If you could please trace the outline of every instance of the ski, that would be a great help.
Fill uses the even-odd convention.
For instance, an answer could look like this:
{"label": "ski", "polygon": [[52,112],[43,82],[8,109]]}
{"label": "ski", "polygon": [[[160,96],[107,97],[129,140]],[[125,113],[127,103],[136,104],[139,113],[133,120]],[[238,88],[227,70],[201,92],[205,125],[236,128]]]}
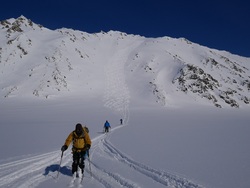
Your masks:
{"label": "ski", "polygon": [[58,179],[61,167],[62,160],[63,156],[63,151],[61,154],[61,158],[59,166],[58,171],[56,178],[57,179]]}
{"label": "ski", "polygon": [[75,182],[77,178],[75,178],[77,177],[73,175],[73,177],[69,184],[69,187],[74,187],[75,186]]}
{"label": "ski", "polygon": [[75,187],[79,188],[82,187],[82,183],[84,178],[84,174],[83,173],[80,177],[80,174],[76,173],[77,174],[73,175],[72,179],[69,184],[69,187]]}

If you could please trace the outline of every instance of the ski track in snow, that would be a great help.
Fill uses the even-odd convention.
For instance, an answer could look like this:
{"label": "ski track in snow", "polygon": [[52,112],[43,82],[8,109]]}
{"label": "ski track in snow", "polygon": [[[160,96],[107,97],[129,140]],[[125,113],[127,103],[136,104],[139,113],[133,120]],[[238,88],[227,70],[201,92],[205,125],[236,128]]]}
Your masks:
{"label": "ski track in snow", "polygon": [[[116,129],[124,127],[122,126],[118,126],[109,133],[98,136],[92,139],[93,144],[92,145],[90,158],[91,160],[90,165],[86,159],[85,166],[85,172],[92,175],[92,181],[99,183],[101,187],[110,188],[124,187],[129,188],[139,188],[143,187],[125,175],[116,173],[98,165],[98,161],[92,161],[93,156],[100,154],[108,160],[115,164],[119,163],[119,165],[128,168],[133,171],[135,171],[141,176],[149,180],[161,185],[161,187],[182,188],[199,188],[203,187],[189,180],[167,172],[155,169],[140,163],[132,159],[111,144],[109,138],[113,133],[114,135]],[[44,154],[37,155],[23,159],[10,162],[4,164],[0,164],[0,187],[18,187],[20,188],[35,187],[44,182],[53,180],[58,181],[56,178],[61,156],[60,151],[55,151]],[[110,62],[106,69],[106,89],[104,97],[104,105],[109,108],[120,113],[124,121],[124,126],[128,125],[129,117],[129,92],[125,82],[124,72],[124,64],[121,62]],[[60,167],[69,167],[68,171],[70,172],[72,159],[71,158],[71,152],[67,150],[67,152],[64,152],[63,161]],[[83,183],[89,180],[86,177]],[[108,166],[115,166],[111,164]]]}
{"label": "ski track in snow", "polygon": [[169,186],[177,188],[201,188],[202,186],[195,184],[188,180],[166,172],[154,169],[143,164],[137,162],[127,156],[120,151],[116,148],[106,139],[102,142],[106,152],[110,155],[114,157],[118,160],[131,168],[159,183],[166,186]]}
{"label": "ski track in snow", "polygon": [[[106,79],[106,85],[104,97],[104,106],[110,108],[119,113],[120,113],[121,117],[122,118],[125,125],[128,123],[129,119],[129,101],[130,97],[128,88],[126,84],[125,78],[124,67],[125,60],[126,58],[119,54],[125,54],[117,52],[116,54],[117,58],[113,57],[111,62],[107,65],[105,69]],[[114,61],[117,59],[124,59],[124,61]]]}
{"label": "ski track in snow", "polygon": [[[54,170],[53,170],[47,174],[44,173],[45,169],[54,164],[59,164],[60,160],[60,153],[61,152],[57,151],[52,152],[23,159],[15,161],[0,165],[0,187],[21,187],[19,188],[36,187],[41,183],[45,181],[52,180],[56,180],[58,165],[55,165]],[[167,187],[178,188],[200,188],[202,187],[188,180],[169,173],[151,168],[132,159],[127,156],[120,151],[112,145],[109,141],[109,137],[116,132],[114,130],[107,135],[102,135],[93,139],[93,144],[91,158],[95,154],[95,150],[99,149],[107,154],[103,157],[108,157],[112,160],[119,161],[123,165],[127,166],[132,169],[140,173],[153,181],[157,182]],[[129,179],[117,173],[111,172],[99,166],[96,162],[91,160],[91,164],[92,178],[101,184],[103,187],[108,188],[124,187],[129,188],[140,188],[141,186]],[[62,167],[67,165],[71,167],[71,153],[66,151],[63,160]],[[85,171],[90,174],[87,159],[85,163]],[[83,180],[87,182],[87,179]]]}
{"label": "ski track in snow", "polygon": [[30,187],[34,185],[38,185],[44,178],[43,174],[40,172],[44,172],[44,169],[52,162],[56,163],[58,162],[58,158],[60,158],[58,152],[52,152],[44,154],[35,156],[28,158],[15,161],[0,165],[0,187]]}

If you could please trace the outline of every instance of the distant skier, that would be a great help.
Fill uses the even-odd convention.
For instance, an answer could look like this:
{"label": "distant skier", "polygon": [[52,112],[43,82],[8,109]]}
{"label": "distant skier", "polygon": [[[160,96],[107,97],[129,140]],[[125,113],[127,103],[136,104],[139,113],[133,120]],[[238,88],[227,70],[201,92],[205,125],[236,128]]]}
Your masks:
{"label": "distant skier", "polygon": [[104,131],[105,133],[109,132],[110,127],[111,128],[110,124],[106,119],[106,122],[104,124]]}
{"label": "distant skier", "polygon": [[122,126],[123,122],[123,119],[120,119],[120,123]]}
{"label": "distant skier", "polygon": [[[84,160],[85,158],[84,157],[85,155],[89,150],[91,146],[91,141],[90,137],[88,133],[88,128],[86,127],[81,127],[83,126],[79,123],[75,125],[75,130],[70,133],[67,138],[64,145],[61,147],[61,151],[64,152],[68,147],[71,143],[73,143],[72,148],[73,159],[72,168],[72,173],[73,177],[82,176],[84,172],[84,166],[85,168]],[[81,173],[77,173],[78,167],[81,169]]]}

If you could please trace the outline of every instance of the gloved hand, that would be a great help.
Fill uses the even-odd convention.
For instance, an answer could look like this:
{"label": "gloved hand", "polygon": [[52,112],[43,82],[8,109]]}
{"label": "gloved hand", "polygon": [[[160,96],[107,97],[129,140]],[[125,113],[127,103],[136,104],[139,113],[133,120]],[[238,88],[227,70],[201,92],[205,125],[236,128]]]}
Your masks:
{"label": "gloved hand", "polygon": [[87,144],[85,145],[83,150],[85,151],[90,149],[91,145]]}
{"label": "gloved hand", "polygon": [[61,148],[61,150],[63,153],[66,149],[67,151],[68,146],[67,145],[63,145]]}

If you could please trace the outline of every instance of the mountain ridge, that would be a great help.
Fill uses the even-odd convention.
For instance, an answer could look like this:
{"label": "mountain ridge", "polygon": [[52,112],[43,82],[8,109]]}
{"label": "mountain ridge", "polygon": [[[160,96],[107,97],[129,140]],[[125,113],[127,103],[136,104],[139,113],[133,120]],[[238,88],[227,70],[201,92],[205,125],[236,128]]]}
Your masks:
{"label": "mountain ridge", "polygon": [[107,74],[113,74],[115,66],[119,71],[115,73],[124,74],[122,82],[126,82],[131,98],[135,95],[140,96],[145,103],[151,103],[163,106],[175,105],[178,99],[189,100],[219,107],[234,107],[249,106],[250,100],[250,58],[247,58],[199,45],[183,38],[176,39],[168,37],[154,38],[146,38],[141,36],[128,34],[117,31],[102,32],[91,34],[66,28],[51,30],[33,22],[23,16],[16,19],[12,18],[0,22],[0,96],[2,98],[19,97],[23,96],[49,99],[55,97],[73,95],[77,93],[85,97],[92,96],[98,96],[104,93]]}

